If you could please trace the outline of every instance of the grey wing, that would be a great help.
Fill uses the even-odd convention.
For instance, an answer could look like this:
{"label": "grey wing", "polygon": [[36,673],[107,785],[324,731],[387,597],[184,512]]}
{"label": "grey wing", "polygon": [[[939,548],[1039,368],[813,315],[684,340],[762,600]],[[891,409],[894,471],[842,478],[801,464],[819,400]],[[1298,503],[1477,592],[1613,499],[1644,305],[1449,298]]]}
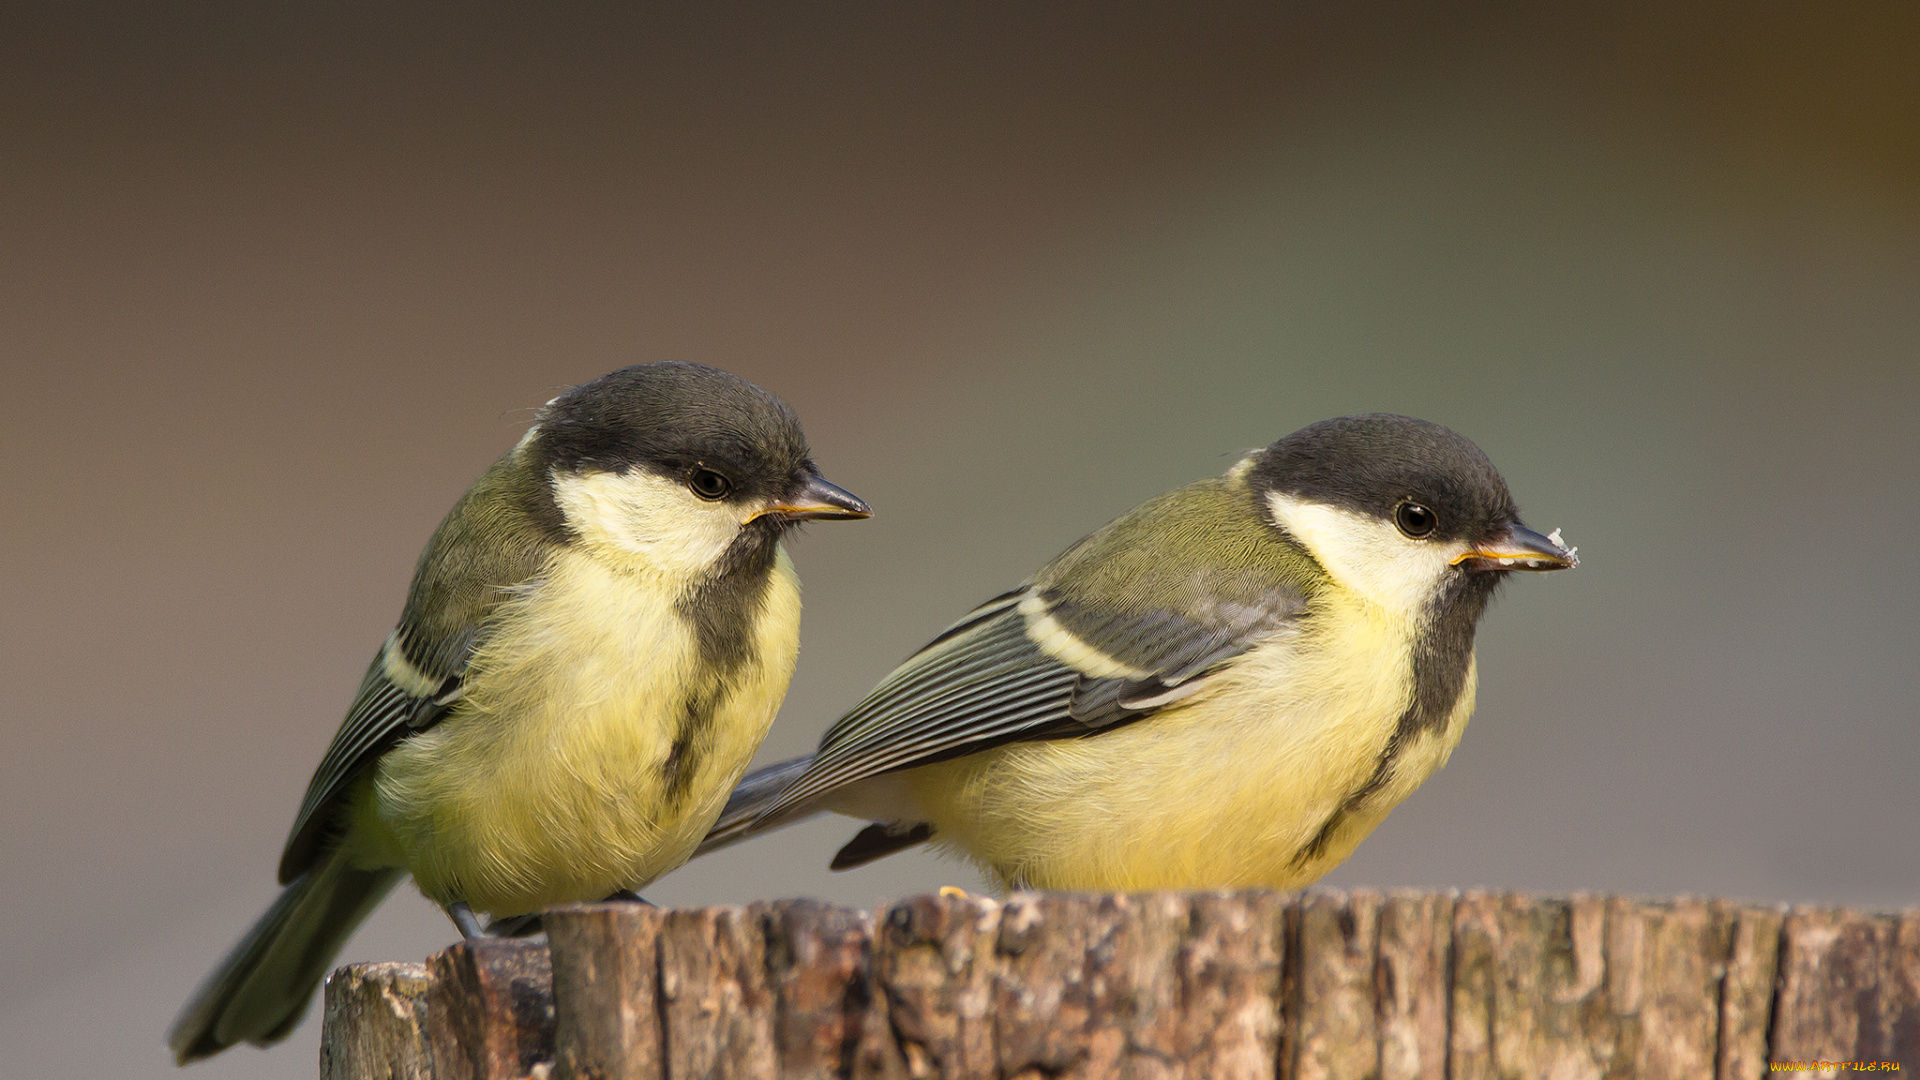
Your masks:
{"label": "grey wing", "polygon": [[371,763],[400,740],[429,728],[442,717],[462,693],[461,672],[473,645],[470,639],[436,651],[423,660],[410,659],[405,625],[391,634],[369,667],[352,705],[310,782],[282,856],[278,874],[282,885],[290,882],[315,864],[331,829],[338,804]]}
{"label": "grey wing", "polygon": [[762,816],[762,808],[771,805],[803,773],[812,760],[811,754],[753,770],[736,785],[721,813],[697,849],[696,856],[726,847],[809,815],[804,811],[787,818],[769,820]]}
{"label": "grey wing", "polygon": [[1133,669],[1126,674],[1103,678],[1082,677],[1068,711],[1072,720],[1087,729],[1101,729],[1168,705],[1201,689],[1207,683],[1203,676],[1281,630],[1305,608],[1302,596],[1290,591],[1274,591],[1248,602],[1213,601],[1203,615],[1159,609],[1138,613],[1113,613],[1082,607],[1057,591],[1040,592],[1037,604],[1029,604],[1078,641],[1115,663]]}
{"label": "grey wing", "polygon": [[[1203,621],[1167,610],[1112,614],[1077,609],[1049,591],[1030,585],[983,604],[900,666],[824,735],[817,754],[792,784],[757,816],[764,820],[832,790],[880,774],[933,763],[1013,742],[1088,736],[1143,717],[1202,688],[1208,675],[1285,624],[1303,606],[1295,593],[1276,593],[1270,601]],[[1061,633],[1074,639],[1061,648]]]}
{"label": "grey wing", "polygon": [[932,762],[1008,740],[1063,718],[1079,673],[1045,655],[1026,633],[1024,620],[1017,609],[1025,590],[991,600],[944,633],[889,675],[857,706],[828,730],[806,772],[759,816],[768,817],[817,794],[870,776]]}

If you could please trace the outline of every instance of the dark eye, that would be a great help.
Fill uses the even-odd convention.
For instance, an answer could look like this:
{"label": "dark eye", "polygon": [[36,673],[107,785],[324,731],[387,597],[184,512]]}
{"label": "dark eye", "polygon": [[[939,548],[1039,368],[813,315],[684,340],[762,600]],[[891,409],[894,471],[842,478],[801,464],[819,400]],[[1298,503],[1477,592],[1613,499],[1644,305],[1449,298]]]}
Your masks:
{"label": "dark eye", "polygon": [[1403,502],[1396,507],[1394,514],[1395,524],[1403,534],[1411,538],[1424,538],[1434,533],[1438,523],[1437,515],[1430,509],[1420,504],[1411,502]]}
{"label": "dark eye", "polygon": [[697,468],[688,477],[688,486],[698,497],[710,501],[718,500],[725,497],[732,489],[732,484],[724,475],[711,469]]}

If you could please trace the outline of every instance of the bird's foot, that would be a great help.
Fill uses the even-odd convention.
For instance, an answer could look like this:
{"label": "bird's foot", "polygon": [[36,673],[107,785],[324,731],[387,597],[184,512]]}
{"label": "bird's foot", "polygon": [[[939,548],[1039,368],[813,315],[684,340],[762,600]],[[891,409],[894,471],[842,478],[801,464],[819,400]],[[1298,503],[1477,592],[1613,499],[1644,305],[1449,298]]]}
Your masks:
{"label": "bird's foot", "polygon": [[456,901],[445,906],[444,910],[465,939],[475,939],[487,936],[487,931],[482,926],[469,905],[463,901]]}
{"label": "bird's foot", "polygon": [[[484,928],[487,936],[518,938],[530,937],[543,931],[543,924],[538,913],[501,917],[489,920]],[[603,902],[623,902],[636,903],[651,907],[656,906],[629,889],[619,889],[605,898]]]}

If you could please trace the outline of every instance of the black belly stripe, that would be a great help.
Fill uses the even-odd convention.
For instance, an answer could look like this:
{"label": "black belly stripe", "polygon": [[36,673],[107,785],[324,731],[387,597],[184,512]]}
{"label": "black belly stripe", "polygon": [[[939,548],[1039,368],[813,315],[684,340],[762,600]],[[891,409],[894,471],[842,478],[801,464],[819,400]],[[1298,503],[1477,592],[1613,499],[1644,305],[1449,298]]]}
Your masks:
{"label": "black belly stripe", "polygon": [[1492,573],[1470,572],[1457,575],[1433,607],[1430,619],[1415,638],[1412,653],[1413,699],[1396,726],[1395,738],[1403,743],[1416,734],[1441,731],[1446,727],[1464,686],[1472,658],[1477,624],[1500,581]]}
{"label": "black belly stripe", "polygon": [[717,688],[690,694],[684,701],[669,749],[660,766],[665,802],[676,807],[683,802],[704,758],[711,748],[713,716],[725,696],[724,689]]}
{"label": "black belly stripe", "polygon": [[1375,767],[1367,780],[1345,798],[1337,809],[1330,814],[1316,834],[1294,857],[1292,865],[1301,866],[1320,857],[1345,819],[1356,811],[1391,779],[1395,762],[1400,751],[1405,723],[1403,718],[1402,729],[1394,732],[1376,760]]}
{"label": "black belly stripe", "polygon": [[1500,581],[1496,574],[1470,573],[1458,575],[1433,608],[1433,617],[1416,636],[1411,653],[1413,696],[1378,756],[1369,777],[1343,800],[1291,862],[1300,867],[1320,857],[1346,818],[1358,810],[1391,780],[1401,749],[1419,736],[1444,733],[1463,690],[1472,657],[1477,624]]}
{"label": "black belly stripe", "polygon": [[713,744],[713,717],[735,690],[739,675],[753,664],[757,618],[761,614],[777,557],[779,529],[764,518],[743,527],[709,576],[688,590],[676,604],[676,611],[693,630],[701,675],[696,688],[684,699],[667,753],[660,764],[664,798],[671,807],[683,803]]}
{"label": "black belly stripe", "polygon": [[752,657],[754,628],[765,601],[777,557],[779,533],[775,525],[763,518],[744,526],[715,566],[713,573],[687,591],[676,605],[677,612],[692,626],[703,669],[720,680],[729,682]]}

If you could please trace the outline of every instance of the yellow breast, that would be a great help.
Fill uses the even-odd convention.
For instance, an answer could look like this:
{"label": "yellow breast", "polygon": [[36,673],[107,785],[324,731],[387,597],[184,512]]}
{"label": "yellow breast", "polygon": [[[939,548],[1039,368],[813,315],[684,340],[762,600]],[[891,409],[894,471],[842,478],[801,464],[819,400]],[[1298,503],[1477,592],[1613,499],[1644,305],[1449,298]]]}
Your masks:
{"label": "yellow breast", "polygon": [[404,864],[428,897],[443,903],[463,899],[479,912],[517,915],[557,902],[599,899],[621,888],[638,888],[686,860],[763,738],[784,695],[797,653],[799,606],[797,579],[781,551],[755,626],[753,658],[721,680],[701,663],[693,630],[674,608],[675,593],[663,582],[576,551],[561,552],[547,574],[513,602],[472,662],[466,692],[457,710],[433,728],[402,743],[382,759],[355,818],[362,861]]}
{"label": "yellow breast", "polygon": [[[1367,782],[1410,700],[1411,628],[1364,601],[1333,594],[1307,636],[1297,627],[1247,654],[1204,692],[1148,719],[1092,737],[1016,744],[916,770],[905,777],[941,841],[968,855],[1009,884],[1073,890],[1139,890],[1164,888],[1299,887],[1339,863],[1394,805],[1444,762],[1471,711],[1472,681],[1446,729],[1399,748],[1392,780],[1355,809],[1342,805]],[[1298,858],[1331,820],[1338,822],[1314,855]]]}

